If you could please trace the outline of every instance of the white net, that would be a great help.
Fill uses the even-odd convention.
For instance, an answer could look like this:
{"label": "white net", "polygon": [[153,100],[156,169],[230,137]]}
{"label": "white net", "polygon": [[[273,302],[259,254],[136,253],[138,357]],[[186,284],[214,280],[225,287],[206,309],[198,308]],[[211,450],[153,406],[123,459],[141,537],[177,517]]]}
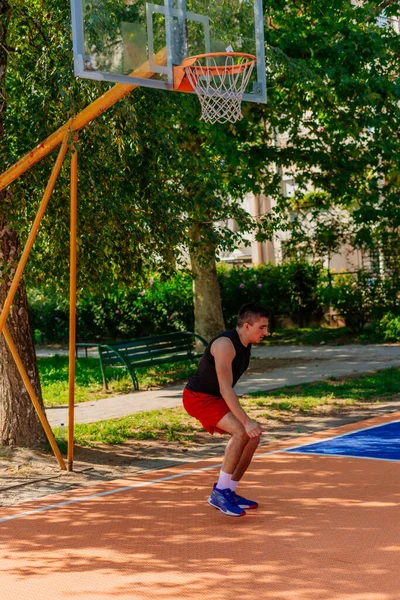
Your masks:
{"label": "white net", "polygon": [[224,123],[229,122],[233,123],[243,118],[241,108],[242,98],[257,58],[249,54],[226,53],[217,53],[187,59],[186,63],[192,63],[183,65],[187,76],[200,101],[202,112],[201,119],[210,123]]}

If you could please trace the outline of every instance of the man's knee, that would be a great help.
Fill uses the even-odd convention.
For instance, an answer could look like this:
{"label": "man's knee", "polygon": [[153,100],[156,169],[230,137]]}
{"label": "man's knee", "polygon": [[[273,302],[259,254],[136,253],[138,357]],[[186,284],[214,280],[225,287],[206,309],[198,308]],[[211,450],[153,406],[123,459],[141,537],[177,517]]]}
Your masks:
{"label": "man's knee", "polygon": [[260,442],[260,436],[254,437],[255,438],[250,438],[247,433],[244,426],[241,424],[239,424],[232,433],[232,437],[234,437],[244,445],[256,449]]}
{"label": "man's knee", "polygon": [[232,437],[236,438],[237,440],[241,442],[245,445],[249,442],[250,439],[244,427],[245,426],[239,425],[232,434]]}
{"label": "man's knee", "polygon": [[261,436],[256,436],[258,437],[250,438],[249,439],[247,445],[255,449],[257,448],[260,442]]}
{"label": "man's knee", "polygon": [[230,411],[217,423],[217,427],[221,429],[231,435],[231,437],[241,441],[246,444],[249,438],[243,425]]}

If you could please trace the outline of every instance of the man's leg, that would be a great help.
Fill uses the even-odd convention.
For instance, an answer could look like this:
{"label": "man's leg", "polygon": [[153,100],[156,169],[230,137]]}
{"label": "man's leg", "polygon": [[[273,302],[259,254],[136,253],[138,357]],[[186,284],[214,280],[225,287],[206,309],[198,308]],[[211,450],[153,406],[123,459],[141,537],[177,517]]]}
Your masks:
{"label": "man's leg", "polygon": [[214,488],[207,502],[229,516],[241,516],[245,514],[244,509],[237,503],[234,495],[230,488],[232,475],[239,464],[244,450],[249,440],[249,438],[243,426],[237,418],[229,411],[216,425],[217,428],[230,434],[231,438],[226,447],[222,468],[220,472],[218,481]]}
{"label": "man's leg", "polygon": [[243,450],[239,461],[236,466],[231,479],[234,484],[240,481],[250,464],[254,454],[259,444],[260,436],[255,438],[249,438],[247,443]]}
{"label": "man's leg", "polygon": [[226,431],[232,436],[227,445],[222,467],[222,471],[231,474],[231,478],[233,482],[239,482],[243,476],[250,464],[254,454],[259,444],[260,437],[253,438],[249,438],[244,427],[234,415],[230,412],[221,419],[217,425],[217,427]]}
{"label": "man's leg", "polygon": [[[246,433],[243,426],[232,413],[228,413],[217,425],[219,428],[229,432],[232,436],[227,446],[217,488],[222,489],[228,486],[233,494],[234,504],[243,509],[253,509],[258,507],[258,502],[237,495],[236,490],[238,483],[241,479],[248,468],[259,443],[261,437],[249,438]],[[245,442],[244,446],[239,443],[242,438],[242,429],[245,434]],[[223,482],[223,487],[219,484]]]}
{"label": "man's leg", "polygon": [[[226,447],[222,467],[222,472],[233,475],[241,462],[242,456],[245,449],[251,439],[247,434],[244,427],[231,411],[229,412],[215,425],[220,429],[230,434],[231,438]],[[250,463],[252,455],[251,456],[246,467]],[[253,453],[254,455],[255,448],[254,447]]]}

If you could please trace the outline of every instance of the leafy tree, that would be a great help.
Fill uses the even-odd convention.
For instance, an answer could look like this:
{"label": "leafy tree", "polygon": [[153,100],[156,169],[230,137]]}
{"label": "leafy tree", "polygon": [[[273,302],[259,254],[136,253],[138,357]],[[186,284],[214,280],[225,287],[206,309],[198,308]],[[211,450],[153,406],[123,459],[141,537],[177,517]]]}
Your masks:
{"label": "leafy tree", "polygon": [[[359,224],[355,241],[360,244],[371,244],[371,223],[384,234],[392,236],[398,224],[399,110],[400,86],[397,69],[400,39],[392,30],[377,27],[376,18],[383,7],[389,16],[399,12],[399,2],[368,2],[354,8],[347,0],[310,2],[277,0],[269,3],[266,9],[269,100],[267,105],[245,105],[245,119],[235,125],[210,127],[198,121],[199,111],[195,97],[142,90],[107,111],[82,132],[80,146],[79,288],[104,287],[117,279],[126,284],[134,283],[146,269],[160,268],[165,274],[174,268],[183,248],[189,249],[194,275],[197,330],[207,337],[223,326],[215,269],[215,249],[234,247],[244,232],[257,225],[259,240],[289,222],[289,201],[279,192],[280,172],[296,168],[296,180],[301,197],[310,185],[328,194],[333,204],[352,208],[355,222]],[[8,106],[6,117],[6,143],[1,145],[2,166],[12,164],[67,119],[109,87],[73,79],[68,3],[57,0],[10,0],[11,14],[7,43],[14,51],[7,53],[8,65],[5,81]],[[67,168],[61,174],[26,274],[27,282],[52,281],[65,293],[67,276],[68,215],[65,206],[69,194]],[[24,240],[53,158],[49,156],[11,187],[12,199],[1,206],[9,227]],[[277,200],[276,208],[255,223],[236,199],[251,191],[263,192]],[[227,217],[236,219],[240,229],[233,234],[225,225]],[[16,384],[12,391],[13,403],[21,402]],[[286,139],[285,145],[275,144],[278,137]],[[2,12],[2,32],[8,23]],[[7,272],[2,285],[3,294],[7,284]],[[22,312],[27,323],[26,307]]]}
{"label": "leafy tree", "polygon": [[[2,172],[70,117],[88,104],[110,86],[98,86],[73,80],[71,69],[72,62],[68,3],[36,0],[28,4],[19,0],[2,4],[1,37],[1,85],[8,102],[1,106],[2,143],[0,151]],[[117,279],[123,282],[132,282],[134,275],[154,266],[157,258],[170,260],[171,248],[161,242],[167,235],[162,223],[155,220],[153,229],[146,218],[137,178],[119,177],[115,167],[119,163],[122,150],[121,129],[136,121],[132,105],[126,99],[82,133],[79,156],[80,170],[79,254],[80,258],[79,287],[105,287]],[[25,274],[27,284],[56,285],[60,294],[67,296],[69,231],[69,177],[68,160],[58,180]],[[44,160],[12,185],[6,194],[2,194],[0,211],[1,255],[0,306],[4,303],[10,280],[14,274],[19,255],[18,237],[26,239],[54,159],[53,155]],[[42,431],[2,335],[0,341],[0,397],[2,405],[0,429],[2,444],[33,444],[43,440]],[[27,371],[34,384],[37,395],[41,395],[32,336],[30,331],[25,286],[21,283],[8,324]],[[140,143],[133,127],[130,138],[126,135],[124,143],[140,152]],[[159,245],[154,244],[155,232],[159,231]]]}
{"label": "leafy tree", "polygon": [[285,244],[285,257],[302,257],[316,262],[326,260],[328,268],[333,254],[335,254],[349,237],[351,219],[346,211],[334,205],[330,196],[327,192],[312,192],[305,194],[302,198],[296,197],[292,203],[292,219],[288,226],[290,235],[289,239]]}
{"label": "leafy tree", "polygon": [[[3,334],[0,338],[0,444],[21,444],[26,443],[33,445],[43,441],[43,431],[7,346]],[[27,300],[25,286],[21,282],[8,322],[8,327],[36,392],[40,400],[40,385],[34,351],[32,333],[29,325]],[[3,305],[8,289],[8,281],[15,271],[19,250],[17,233],[10,225],[7,214],[8,208],[14,199],[9,191],[3,190],[0,195],[0,306]],[[6,100],[6,72],[9,56],[16,49],[9,45],[7,36],[11,13],[10,3],[6,0],[0,0],[0,132],[1,148],[4,148]],[[0,162],[0,171],[5,163]]]}
{"label": "leafy tree", "polygon": [[[189,243],[195,282],[197,329],[208,337],[224,327],[215,270],[215,250],[219,243],[232,247],[237,237],[222,222],[230,215],[248,225],[249,218],[237,202],[230,199],[229,193],[243,188],[219,139],[219,152],[214,152],[207,140],[207,129],[194,124],[198,117],[197,100],[180,95],[173,101],[165,102],[165,94],[139,91],[101,116],[81,133],[79,148],[80,175],[79,246],[79,289],[100,288],[105,291],[117,280],[124,284],[137,283],[147,270],[156,268],[166,274],[174,268],[181,249]],[[1,151],[1,170],[11,165],[62,123],[92,101],[110,86],[74,80],[71,75],[72,58],[68,4],[55,0],[34,0],[28,5],[20,0],[11,0],[6,43],[14,48],[9,56],[5,84],[8,106],[4,115],[6,130]],[[67,296],[69,212],[65,209],[69,196],[68,161],[60,175],[25,274],[26,283],[56,286],[60,294]],[[4,217],[14,237],[26,238],[54,158],[50,155],[11,186],[12,194],[2,206]],[[16,406],[22,406],[20,381],[17,372],[14,379],[3,378],[3,391],[9,396],[10,415]],[[19,255],[16,240],[13,259],[3,271],[2,290],[3,301]],[[14,332],[29,327],[25,292],[21,283],[19,294],[26,304],[19,307],[20,322],[16,324]],[[3,443],[32,443],[32,437],[26,432],[18,436],[6,431],[4,422]],[[33,340],[29,337],[29,356],[25,360],[28,370],[36,369]],[[2,364],[10,371],[12,362],[3,345]],[[30,408],[30,400],[24,396],[23,414]],[[231,145],[233,156],[239,154],[235,146]],[[37,393],[40,397],[40,387],[37,381]],[[21,423],[14,423],[13,428],[19,428]],[[22,317],[27,327],[21,327]]]}
{"label": "leafy tree", "polygon": [[[329,247],[334,249],[338,240],[343,235],[342,224],[334,218],[322,223],[320,218],[337,208],[345,208],[350,214],[348,233],[355,247],[372,250],[380,249],[389,264],[395,262],[398,270],[399,192],[399,167],[400,83],[398,67],[400,36],[392,27],[380,27],[377,20],[383,9],[388,17],[400,15],[400,3],[396,1],[366,1],[355,6],[346,0],[335,2],[271,2],[266,9],[268,22],[267,37],[270,76],[269,103],[266,109],[267,137],[261,129],[261,121],[254,123],[258,132],[257,151],[267,153],[272,134],[282,143],[274,151],[271,160],[284,172],[294,172],[297,186],[296,199],[300,201],[310,187],[327,195],[324,211],[318,211],[315,205],[310,212],[316,230],[313,243],[326,253]],[[293,201],[272,190],[277,202],[274,213],[281,216],[280,225],[295,233],[294,241],[308,241],[297,221],[294,225],[290,218]]]}
{"label": "leafy tree", "polygon": [[[320,2],[273,2],[266,5],[269,100],[268,105],[245,105],[245,119],[234,125],[209,127],[193,118],[189,105],[194,98],[185,98],[178,109],[174,95],[164,103],[169,125],[163,125],[163,134],[176,142],[172,165],[177,167],[177,173],[168,165],[168,181],[173,181],[184,190],[180,199],[183,223],[191,223],[189,248],[195,272],[197,252],[201,247],[199,277],[203,270],[200,263],[210,265],[216,248],[229,246],[232,240],[218,222],[222,215],[237,219],[240,228],[234,243],[247,230],[254,228],[255,223],[232,198],[242,197],[245,191],[262,192],[276,199],[276,207],[257,222],[257,239],[269,238],[277,229],[286,228],[294,234],[293,245],[304,244],[316,256],[330,258],[344,239],[350,239],[356,247],[375,247],[380,225],[382,239],[397,240],[399,211],[398,206],[399,167],[400,83],[398,75],[399,36],[391,27],[383,28],[377,24],[377,17],[384,7],[388,16],[400,14],[400,2],[364,2],[362,6],[353,6],[346,0],[341,0],[333,5],[328,0]],[[279,185],[281,173],[295,170],[298,191],[295,200],[300,200],[311,186],[315,189],[312,206],[300,210],[310,218],[311,234],[306,232],[301,218],[293,220],[292,200],[283,196]],[[215,279],[211,273],[200,297],[204,303],[208,289],[215,299],[215,289],[209,283]],[[217,313],[212,300],[207,306],[206,314]],[[343,219],[343,209],[351,212],[351,219]],[[172,102],[173,112],[167,111]]]}

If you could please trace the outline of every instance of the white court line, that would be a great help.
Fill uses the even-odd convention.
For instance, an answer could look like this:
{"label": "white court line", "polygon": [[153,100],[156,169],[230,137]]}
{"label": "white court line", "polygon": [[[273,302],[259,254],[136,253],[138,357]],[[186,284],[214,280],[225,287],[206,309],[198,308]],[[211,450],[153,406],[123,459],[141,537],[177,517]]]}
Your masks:
{"label": "white court line", "polygon": [[365,456],[360,456],[345,454],[324,453],[314,452],[304,452],[299,451],[295,452],[290,452],[290,454],[300,455],[305,456],[313,456],[334,457],[349,458],[380,461],[388,462],[399,463],[399,459],[394,459],[380,458]]}
{"label": "white court line", "polygon": [[[137,488],[149,486],[160,482],[184,477],[188,475],[222,467],[222,463],[218,464],[209,466],[198,469],[160,478],[146,482],[139,483],[128,486],[77,498],[46,506],[3,518],[0,519],[0,523],[42,512],[55,508],[86,501],[99,497],[107,496]],[[325,438],[314,443],[319,443],[324,441],[336,439],[340,437],[344,437],[350,434],[380,427],[394,423],[399,423],[400,421],[398,420],[393,422],[368,427],[332,437]],[[288,453],[289,450],[293,450],[313,444],[302,444],[288,449],[282,449],[263,453],[255,455],[253,460],[269,455],[281,453]],[[324,454],[321,456],[334,456]],[[300,453],[303,455],[306,453]]]}
{"label": "white court line", "polygon": [[[198,469],[160,478],[123,487],[111,490],[77,498],[46,506],[3,518],[0,519],[0,523],[19,518],[42,512],[55,508],[86,501],[96,498],[110,495],[138,488],[152,485],[160,482],[180,478],[189,475],[221,467],[222,463],[209,466]],[[275,450],[254,456],[255,459],[265,456],[282,452],[281,450]]]}

